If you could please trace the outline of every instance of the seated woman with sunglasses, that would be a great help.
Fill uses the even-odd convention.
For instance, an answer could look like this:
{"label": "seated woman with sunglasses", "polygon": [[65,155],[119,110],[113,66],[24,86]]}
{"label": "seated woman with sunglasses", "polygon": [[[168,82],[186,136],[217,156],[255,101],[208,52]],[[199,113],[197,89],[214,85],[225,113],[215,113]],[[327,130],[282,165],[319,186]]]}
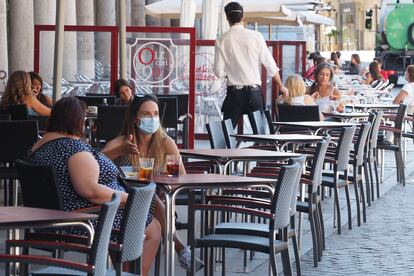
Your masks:
{"label": "seated woman with sunglasses", "polygon": [[[159,112],[159,104],[157,98],[152,95],[146,95],[142,96],[136,95],[130,104],[128,109],[121,136],[109,142],[102,151],[105,154],[121,166],[136,165],[139,157],[145,157],[154,158],[154,174],[161,174],[166,172],[166,155],[179,155],[179,151],[173,139],[168,136],[160,125]],[[187,248],[175,233],[175,249],[179,254],[180,265],[187,270],[191,270],[191,252],[188,245]],[[153,202],[154,215],[160,222],[164,230],[165,228],[165,208],[163,203],[157,196]],[[196,258],[196,271],[200,270],[203,266],[202,261]],[[182,163],[179,164],[180,175],[186,173]]]}
{"label": "seated woman with sunglasses", "polygon": [[[64,210],[70,211],[110,201],[114,190],[121,192],[121,202],[126,203],[128,195],[118,179],[119,172],[116,166],[110,159],[82,141],[85,117],[85,112],[78,99],[71,97],[61,98],[53,107],[46,134],[31,149],[27,161],[34,164],[51,165],[55,167],[62,196]],[[147,276],[159,246],[161,235],[161,228],[159,222],[149,214],[147,220],[142,258],[142,274]],[[118,211],[113,227],[120,230],[122,211]]]}

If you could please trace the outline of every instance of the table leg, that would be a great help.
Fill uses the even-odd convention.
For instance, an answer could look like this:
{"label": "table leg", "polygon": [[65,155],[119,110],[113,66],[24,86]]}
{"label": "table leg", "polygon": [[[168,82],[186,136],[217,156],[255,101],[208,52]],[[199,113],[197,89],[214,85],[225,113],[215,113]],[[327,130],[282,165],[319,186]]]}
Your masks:
{"label": "table leg", "polygon": [[173,252],[174,248],[173,232],[175,227],[174,226],[174,215],[175,211],[174,204],[174,196],[171,197],[169,193],[165,192],[165,198],[166,206],[165,204],[166,214],[166,229],[165,234],[166,232],[165,241],[165,276],[174,276],[174,256]]}

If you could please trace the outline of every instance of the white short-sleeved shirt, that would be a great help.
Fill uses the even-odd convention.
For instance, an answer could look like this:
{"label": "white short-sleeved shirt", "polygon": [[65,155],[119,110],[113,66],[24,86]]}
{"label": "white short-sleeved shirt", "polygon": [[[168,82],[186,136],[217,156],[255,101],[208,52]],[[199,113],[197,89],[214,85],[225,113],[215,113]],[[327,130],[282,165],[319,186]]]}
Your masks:
{"label": "white short-sleeved shirt", "polygon": [[414,105],[414,82],[412,82],[404,85],[401,90],[407,92],[407,96],[404,98],[403,102],[405,105],[406,103],[408,107],[413,107]]}
{"label": "white short-sleeved shirt", "polygon": [[273,77],[279,70],[271,54],[261,33],[247,29],[241,24],[235,24],[225,33],[216,40],[215,47],[214,73],[219,78],[223,78],[227,77],[228,81],[228,85],[261,85],[261,64],[265,67],[269,76]]}

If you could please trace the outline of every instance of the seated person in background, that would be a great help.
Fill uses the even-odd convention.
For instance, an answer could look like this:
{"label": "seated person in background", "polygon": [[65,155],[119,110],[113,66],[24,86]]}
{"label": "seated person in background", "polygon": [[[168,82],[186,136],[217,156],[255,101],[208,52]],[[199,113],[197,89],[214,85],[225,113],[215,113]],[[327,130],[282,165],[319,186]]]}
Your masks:
{"label": "seated person in background", "polygon": [[343,63],[343,61],[341,59],[341,52],[339,51],[336,52],[337,57],[337,61],[338,63],[339,69],[342,69]]}
{"label": "seated person in background", "polygon": [[319,55],[315,56],[314,57],[314,61],[313,59],[314,64],[315,65],[311,67],[305,72],[304,77],[313,80],[315,80],[314,73],[317,67],[322,63],[326,63],[326,58],[323,57]]}
{"label": "seated person in background", "polygon": [[119,79],[114,82],[114,88],[116,99],[115,105],[127,105],[133,100],[134,96],[132,92],[133,91],[131,87],[128,82],[124,79]]}
{"label": "seated person in background", "polygon": [[380,67],[378,63],[379,62],[374,61],[370,63],[369,68],[369,74],[367,74],[366,84],[371,84],[375,81],[379,80],[380,81],[385,81],[380,72]]}
{"label": "seated person in background", "polygon": [[387,71],[386,71],[382,69],[383,63],[383,59],[379,57],[376,57],[372,60],[375,61],[379,64],[380,69],[380,73],[384,79],[384,80],[388,80],[388,75]]}
{"label": "seated person in background", "polygon": [[31,71],[29,73],[31,80],[31,85],[33,92],[36,96],[36,97],[41,103],[47,107],[51,108],[52,106],[52,99],[46,95],[42,93],[43,91],[43,81],[40,75],[35,72]]}
{"label": "seated person in background", "polygon": [[408,83],[404,85],[398,94],[395,98],[393,102],[394,104],[398,104],[402,103],[407,104],[407,114],[412,114],[414,111],[414,65],[409,65],[407,68],[404,76]]}
{"label": "seated person in background", "polygon": [[361,73],[362,68],[361,67],[361,62],[360,58],[358,54],[352,54],[350,63],[349,70],[348,74],[353,75],[360,75]]}
{"label": "seated person in background", "polygon": [[[121,202],[126,203],[128,195],[118,179],[119,171],[113,162],[104,155],[96,151],[89,145],[81,141],[85,117],[85,112],[79,101],[73,97],[67,97],[61,99],[53,106],[47,132],[33,147],[28,156],[28,161],[34,164],[51,165],[55,167],[62,195],[64,210],[69,211],[87,207],[109,201],[114,191],[120,191],[122,197]],[[161,229],[158,221],[148,214],[142,258],[142,275],[148,275],[150,268],[159,246],[161,235]],[[118,211],[114,223],[114,228],[119,229],[122,215],[122,211]]]}
{"label": "seated person in background", "polygon": [[[142,96],[135,96],[129,106],[121,135],[108,143],[103,150],[103,152],[121,166],[136,166],[138,162],[138,157],[145,157],[154,158],[154,174],[162,174],[166,173],[166,159],[167,155],[180,155],[177,146],[172,138],[167,135],[160,124],[159,113],[159,104],[157,98],[152,95],[146,95]],[[174,233],[175,249],[179,256],[180,265],[185,269],[190,270],[191,266],[191,252],[189,246],[185,246],[176,233]],[[163,202],[156,196],[155,205],[155,212],[154,216],[160,221],[163,230],[165,228],[165,208]],[[131,152],[115,150],[124,144],[130,144],[126,148],[135,146],[137,151],[132,150]],[[200,270],[203,266],[202,261],[196,258],[196,271]],[[181,162],[179,169],[181,175],[186,173],[185,168]]]}
{"label": "seated person in background", "polygon": [[339,64],[338,57],[336,53],[337,52],[331,52],[331,54],[330,61],[340,69],[342,67]]}
{"label": "seated person in background", "polygon": [[35,94],[32,89],[30,76],[27,72],[21,71],[15,71],[10,77],[7,83],[4,94],[2,96],[0,109],[6,113],[9,105],[22,104],[26,104],[28,111],[28,115],[37,115],[50,116],[51,109],[43,104],[37,99]]}
{"label": "seated person in background", "polygon": [[[279,103],[284,103],[290,105],[316,105],[316,104],[314,100],[310,95],[306,94],[306,89],[305,84],[301,76],[300,76],[296,74],[289,76],[285,82],[285,85],[289,92],[287,96],[285,95],[280,97],[278,100]],[[323,120],[323,116],[324,115],[320,114],[321,118],[321,120]]]}
{"label": "seated person in background", "polygon": [[[314,84],[310,88],[309,93],[319,107],[321,112],[328,112],[332,111],[332,105],[331,101],[339,101],[340,94],[337,88],[332,84],[333,76],[333,71],[331,65],[327,63],[321,63],[317,68],[314,74],[315,80]],[[336,107],[336,111],[343,112],[344,110],[344,106],[340,104]]]}

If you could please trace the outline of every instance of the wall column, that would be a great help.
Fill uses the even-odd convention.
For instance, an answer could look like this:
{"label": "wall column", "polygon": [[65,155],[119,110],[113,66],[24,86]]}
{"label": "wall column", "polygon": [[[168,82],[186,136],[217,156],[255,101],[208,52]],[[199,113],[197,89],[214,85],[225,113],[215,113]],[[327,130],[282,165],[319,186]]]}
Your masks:
{"label": "wall column", "polygon": [[[7,83],[8,75],[8,61],[7,38],[7,19],[6,0],[0,0],[0,91],[3,91],[5,88],[5,84]],[[5,71],[5,76],[4,74]]]}
{"label": "wall column", "polygon": [[33,5],[33,1],[21,0],[14,0],[9,2],[10,8],[10,40],[9,45],[12,45],[9,52],[10,72],[18,70],[30,71],[33,70],[34,58],[34,24]]}
{"label": "wall column", "polygon": [[[110,64],[111,44],[111,40],[110,33],[96,33],[96,59],[102,63],[103,67],[102,78],[106,79],[110,79]],[[101,26],[116,26],[116,1],[95,1],[96,15],[96,25]],[[117,68],[113,69],[117,71]]]}
{"label": "wall column", "polygon": [[[77,50],[78,64],[77,62],[78,73],[85,75],[91,79],[95,78],[95,56],[94,32],[77,32]],[[91,26],[94,25],[94,13],[93,0],[76,0],[76,19],[77,25],[87,25]]]}

